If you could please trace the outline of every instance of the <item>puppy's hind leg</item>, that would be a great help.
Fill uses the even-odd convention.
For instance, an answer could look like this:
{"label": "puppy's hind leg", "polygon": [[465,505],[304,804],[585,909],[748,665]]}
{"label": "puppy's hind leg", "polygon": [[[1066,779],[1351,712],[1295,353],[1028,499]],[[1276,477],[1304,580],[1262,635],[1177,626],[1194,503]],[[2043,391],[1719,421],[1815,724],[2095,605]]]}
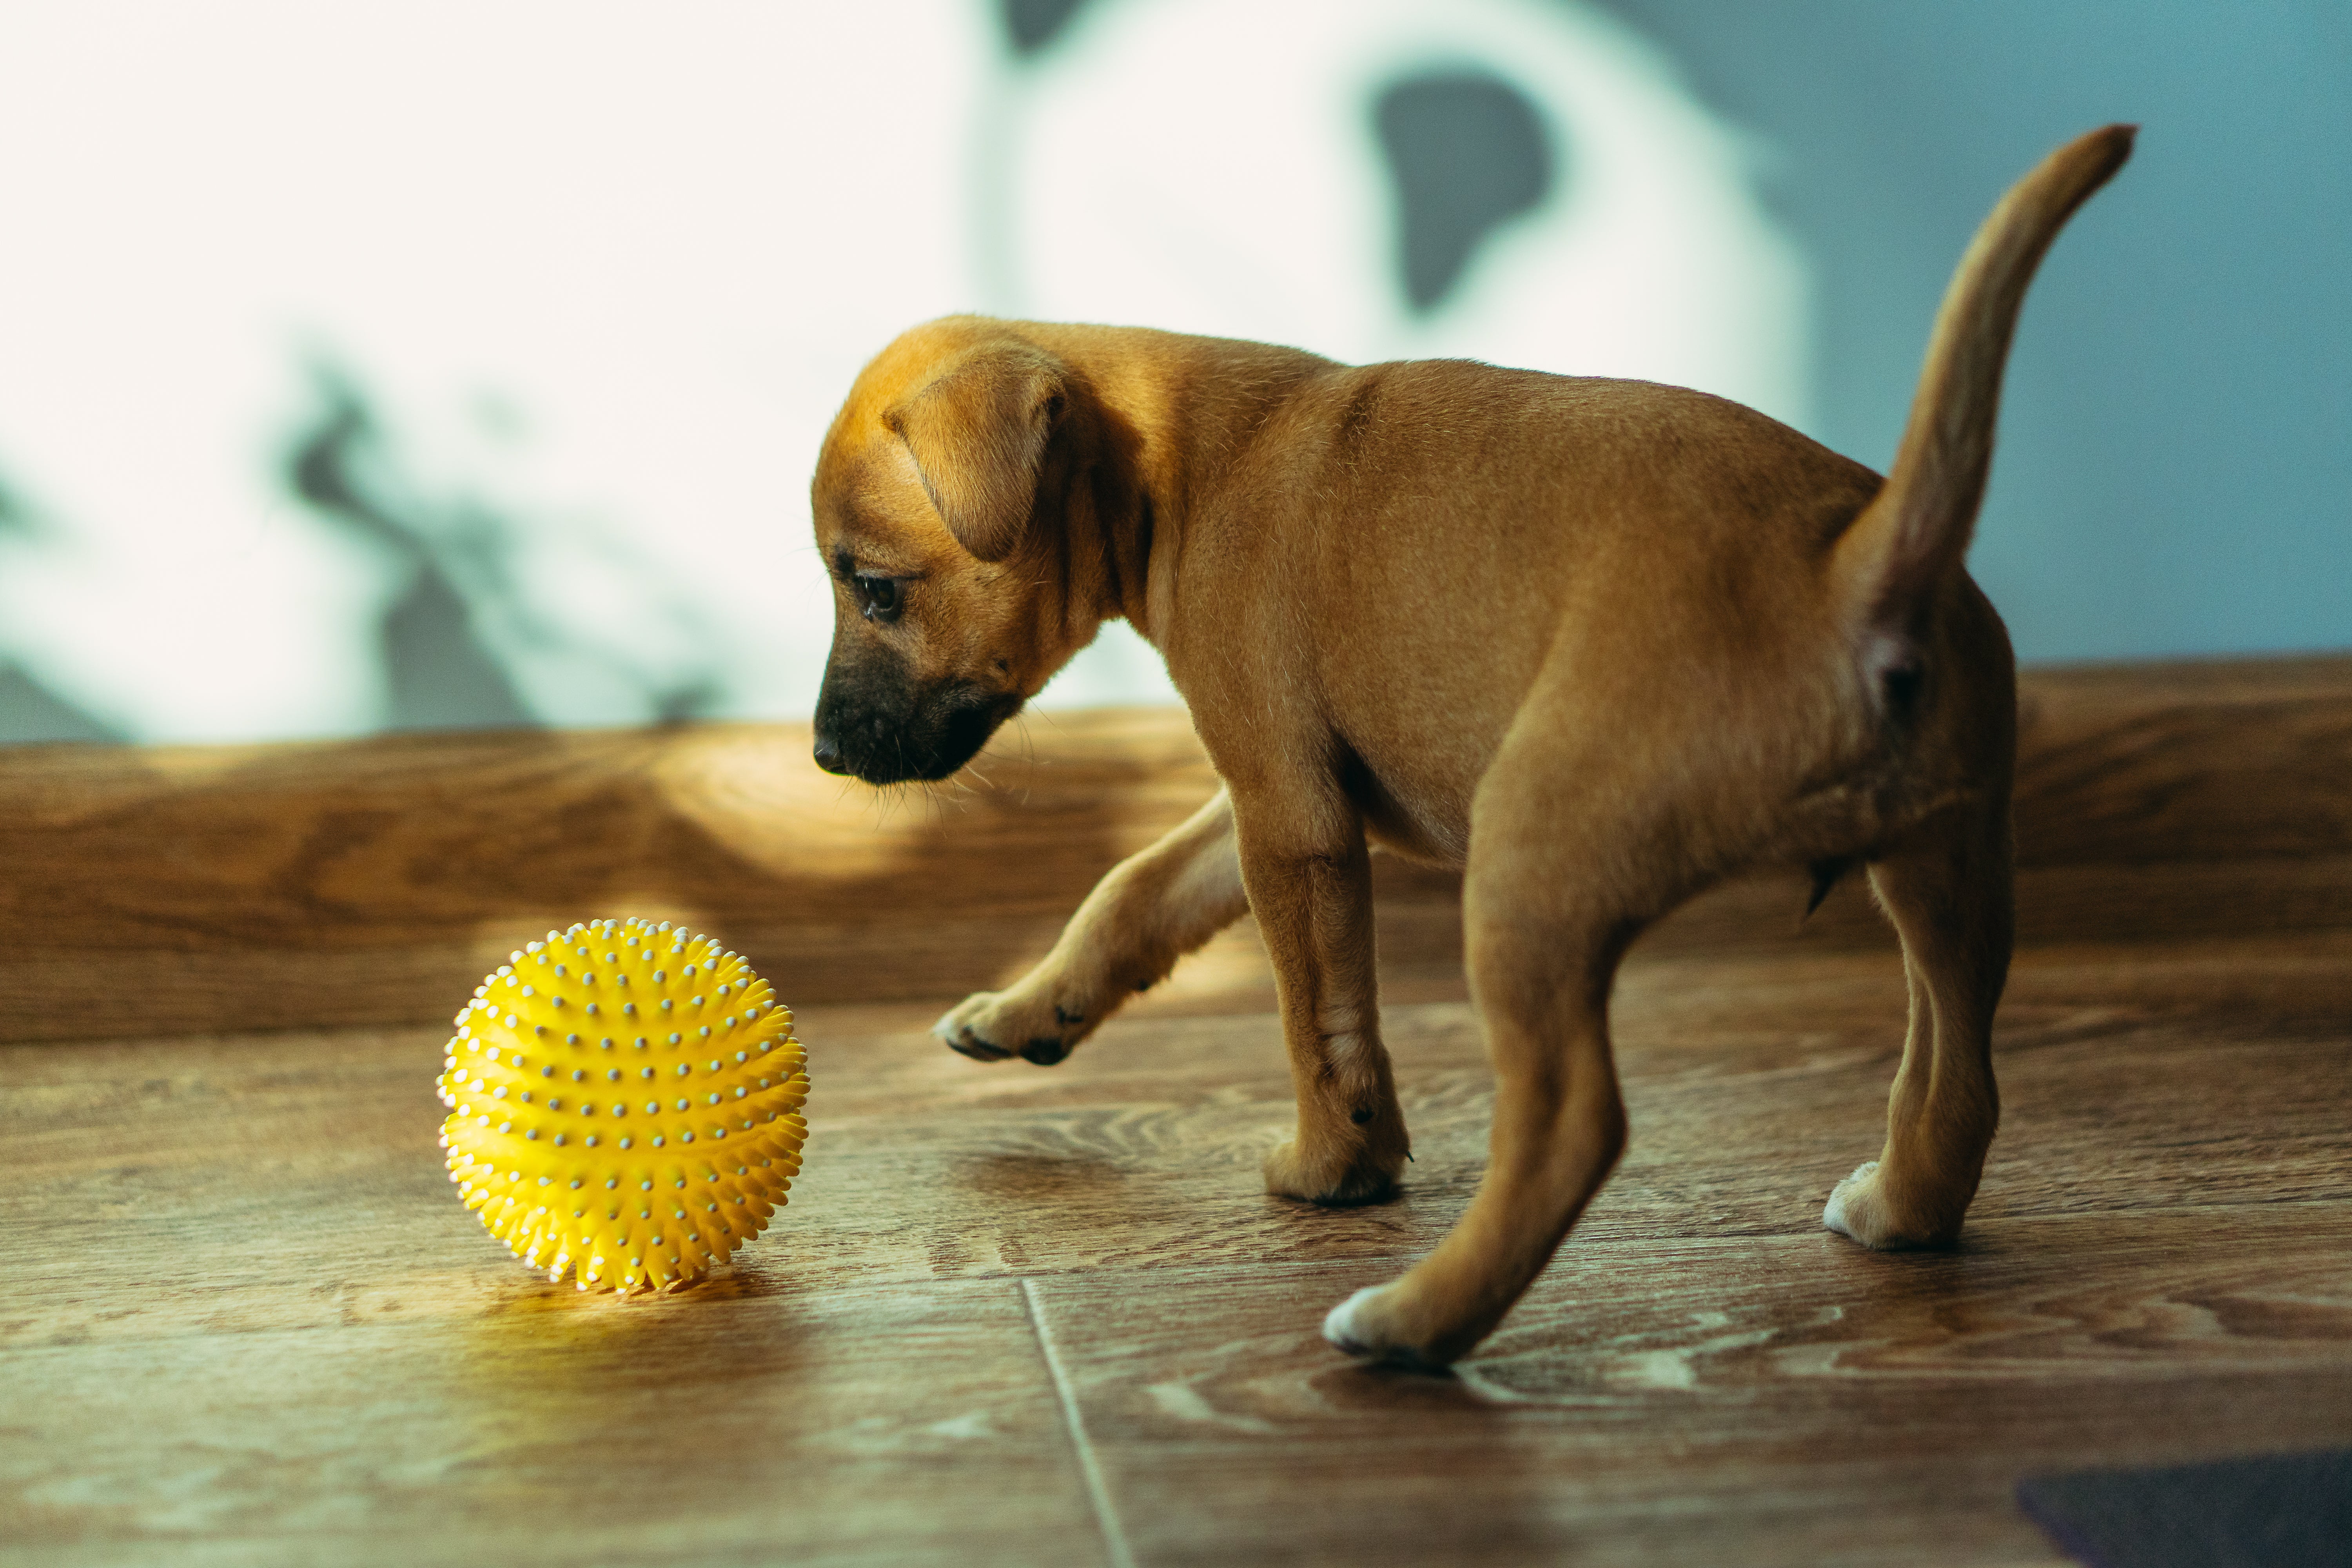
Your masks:
{"label": "puppy's hind leg", "polygon": [[1885,1152],[1836,1186],[1822,1216],[1827,1226],[1876,1249],[1938,1246],[1956,1240],[1998,1122],[1999,1100],[1990,1057],[1990,1028],[2008,969],[2013,936],[2012,869],[2006,791],[1997,797],[1948,809],[1917,826],[1872,868],[1873,882],[1902,940],[1910,1001],[1906,1048],[1891,1095]]}
{"label": "puppy's hind leg", "polygon": [[1639,929],[1687,889],[1668,835],[1656,823],[1631,824],[1612,803],[1641,800],[1640,791],[1606,787],[1608,761],[1588,746],[1561,747],[1539,730],[1532,743],[1507,743],[1477,794],[1464,899],[1465,963],[1496,1083],[1488,1167],[1469,1209],[1432,1254],[1391,1284],[1358,1292],[1328,1315],[1324,1335],[1349,1352],[1406,1364],[1443,1365],[1465,1353],[1494,1328],[1550,1258],[1619,1159],[1628,1131],[1614,1066],[1606,1008],[1619,960]]}
{"label": "puppy's hind leg", "polygon": [[1247,912],[1229,797],[1223,790],[1189,820],[1105,875],[1067,924],[1050,954],[1006,991],[976,993],[943,1016],[932,1028],[951,1047],[976,1059],[996,1061],[1016,1055],[1040,1066],[1059,1062],[1128,997],[1163,978],[1179,960]]}

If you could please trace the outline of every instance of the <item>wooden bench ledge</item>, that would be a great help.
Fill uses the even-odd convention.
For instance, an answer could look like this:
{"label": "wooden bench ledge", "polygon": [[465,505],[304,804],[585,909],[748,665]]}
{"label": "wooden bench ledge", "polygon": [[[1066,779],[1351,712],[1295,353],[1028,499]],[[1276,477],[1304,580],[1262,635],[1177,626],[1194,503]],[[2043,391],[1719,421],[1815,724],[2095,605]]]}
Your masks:
{"label": "wooden bench ledge", "polygon": [[[803,724],[717,724],[628,731],[451,733],[262,746],[139,748],[64,745],[0,750],[1,1039],[32,1040],[424,1022],[447,1013],[511,947],[574,920],[626,912],[684,921],[739,946],[796,1003],[937,997],[994,983],[1040,953],[1097,876],[1197,807],[1215,782],[1181,710],[1038,714],[999,740],[979,767],[986,784],[877,794],[816,771]],[[2309,929],[2352,921],[2352,657],[2042,669],[2025,675],[2018,818],[2022,931],[2028,942]],[[1643,946],[1653,952],[1887,942],[1855,879],[1801,935],[1794,874],[1723,888],[1664,924]],[[1398,971],[1448,973],[1458,939],[1452,878],[1390,861],[1380,870],[1384,957]]]}

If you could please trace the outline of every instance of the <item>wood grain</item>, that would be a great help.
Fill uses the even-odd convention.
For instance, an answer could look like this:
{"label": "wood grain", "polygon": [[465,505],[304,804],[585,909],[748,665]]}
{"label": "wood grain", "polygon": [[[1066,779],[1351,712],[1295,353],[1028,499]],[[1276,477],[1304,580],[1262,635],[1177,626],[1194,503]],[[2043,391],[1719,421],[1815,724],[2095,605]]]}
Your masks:
{"label": "wood grain", "polygon": [[17,1561],[47,1563],[389,1563],[752,1562],[896,1563],[1096,1560],[1098,1538],[1020,1290],[1010,1280],[959,1282],[805,1298],[738,1283],[690,1302],[546,1301],[516,1272],[469,1314],[429,1320],[359,1313],[328,1327],[277,1327],[13,1349],[0,1452],[0,1520]]}
{"label": "wood grain", "polygon": [[1335,1364],[1305,1312],[1381,1275],[1360,1266],[1279,1264],[1154,1281],[1182,1310],[1123,1310],[1118,1281],[1097,1275],[1056,1277],[1040,1288],[1139,1560],[1165,1563],[1246,1561],[1494,1563],[1993,1564],[2054,1559],[2008,1499],[2021,1472],[2340,1443],[2352,1426],[2352,1220],[2265,1212],[1999,1222],[1975,1226],[1961,1254],[1879,1258],[1823,1234],[1764,1241],[1582,1244],[1542,1279],[1494,1344],[1457,1377],[1434,1381]]}
{"label": "wood grain", "polygon": [[[58,751],[0,760],[10,865],[5,982],[28,1003],[0,1051],[0,1563],[1340,1563],[2050,1565],[2060,1561],[2009,1500],[2022,1472],[2352,1443],[2352,919],[2343,878],[2352,660],[2037,677],[2021,829],[2026,933],[1995,1034],[2005,1119],[1961,1247],[1936,1255],[1870,1256],[1818,1228],[1828,1186],[1876,1148],[1906,1010],[1899,961],[1858,892],[1799,930],[1792,879],[1728,887],[1643,940],[1622,973],[1612,1016],[1633,1131],[1626,1160],[1550,1272],[1459,1377],[1429,1380],[1350,1367],[1315,1335],[1326,1306],[1410,1263],[1460,1215],[1480,1172],[1492,1090],[1458,968],[1452,882],[1406,866],[1382,869],[1385,1020],[1418,1157],[1396,1202],[1339,1212],[1269,1199],[1255,1167],[1289,1121],[1289,1089],[1263,960],[1244,925],[1054,1068],[968,1062],[924,1033],[941,1005],[1046,938],[1090,877],[1208,787],[1181,719],[1099,715],[1041,734],[1026,785],[885,820],[794,769],[798,740],[776,730],[455,738],[226,753]],[[814,1058],[808,1164],[778,1223],[715,1280],[658,1301],[587,1298],[521,1271],[451,1195],[435,1148],[440,1016],[501,934],[638,895],[774,944]]]}
{"label": "wood grain", "polygon": [[[1463,1003],[1394,1007],[1388,1026],[1418,1157],[1398,1203],[1354,1214],[1285,1204],[1257,1190],[1256,1163],[1290,1122],[1289,1084],[1274,1019],[1139,1007],[1058,1068],[969,1063],[919,1030],[924,1009],[811,1009],[800,1031],[813,1042],[810,1160],[774,1238],[755,1245],[744,1267],[780,1288],[1187,1263],[1407,1257],[1434,1243],[1465,1201],[1481,1168],[1491,1089],[1473,1017]],[[451,1198],[435,1147],[438,1032],[353,1032],[0,1048],[0,1121],[23,1203],[12,1244],[44,1263],[45,1285],[0,1307],[0,1345],[344,1322],[485,1308],[457,1284],[478,1267],[513,1268]],[[2028,951],[1998,1038],[2007,1110],[1977,1212],[1979,1218],[2272,1202],[2352,1202],[2346,1110],[2352,1101],[2352,936],[2329,937],[2279,955],[2245,944],[2134,952]],[[1635,1131],[1626,1160],[1579,1233],[1591,1241],[1812,1235],[1828,1186],[1875,1149],[1905,1007],[1899,975],[1874,955],[1832,954],[1801,963],[1655,961],[1633,965],[1617,1009],[1620,1059]],[[156,1258],[194,1238],[232,1237],[161,1294],[149,1289]],[[436,1256],[446,1260],[415,1292],[382,1287]]]}
{"label": "wood grain", "polygon": [[[1215,784],[1181,710],[1131,710],[1038,718],[982,765],[992,785],[878,797],[816,772],[801,726],[694,726],[634,731],[404,736],[310,746],[136,749],[71,745],[0,749],[0,1039],[94,1038],[211,1030],[424,1022],[445,1015],[513,945],[579,918],[633,911],[720,930],[797,1002],[897,998],[965,991],[1003,979],[1039,954],[1098,874],[1196,807]],[[2352,658],[2028,673],[2018,810],[2023,929],[2029,938],[2220,934],[2352,922]],[[1857,885],[1794,936],[1801,883],[1793,872],[1741,882],[1700,900],[1648,939],[1653,944],[1780,950],[1794,942],[1884,947],[1886,934]],[[1452,878],[1389,861],[1380,869],[1383,943],[1402,978],[1450,969],[1459,950]]]}
{"label": "wood grain", "polygon": [[1148,1001],[1060,1068],[981,1067],[938,1048],[915,1005],[815,1006],[810,1164],[780,1223],[725,1276],[682,1298],[625,1304],[547,1287],[511,1264],[449,1194],[433,1150],[437,1030],[355,1030],[0,1047],[0,1152],[13,1180],[0,1330],[0,1540],[37,1543],[41,1562],[533,1561],[1107,1561],[1020,1280],[1034,1299],[1132,1560],[1759,1563],[2048,1563],[2005,1490],[2027,1468],[2194,1457],[2352,1438],[2352,935],[2027,949],[1998,1041],[2009,1115],[1963,1249],[1945,1256],[1871,1257],[1818,1230],[1822,1194],[1874,1144],[1904,1008],[1899,978],[1880,953],[1636,957],[1617,1009],[1634,1145],[1570,1249],[1482,1357],[1451,1383],[1350,1371],[1313,1333],[1323,1307],[1401,1267],[1444,1233],[1476,1181],[1489,1093],[1471,1017],[1459,1001],[1399,1005],[1389,1024],[1420,1156],[1397,1203],[1353,1213],[1283,1204],[1257,1189],[1255,1159],[1287,1123],[1287,1086],[1273,1019]]}

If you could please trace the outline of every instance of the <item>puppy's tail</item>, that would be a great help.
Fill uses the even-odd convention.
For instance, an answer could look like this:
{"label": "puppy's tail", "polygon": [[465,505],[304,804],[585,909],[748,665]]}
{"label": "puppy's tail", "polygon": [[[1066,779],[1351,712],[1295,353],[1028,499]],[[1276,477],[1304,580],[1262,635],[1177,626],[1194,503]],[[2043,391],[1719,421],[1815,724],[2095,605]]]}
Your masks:
{"label": "puppy's tail", "polygon": [[1965,556],[1989,475],[2003,366],[2025,291],[2044,252],[2072,213],[2128,159],[2137,127],[2117,124],[2092,132],[2058,149],[2009,191],[1985,220],[1956,270],[1937,315],[1910,416],[1886,484],[1836,543],[1832,573],[1851,624],[1875,650],[1876,677],[1897,688],[1918,674],[1910,647],[1916,616],[1936,586]]}

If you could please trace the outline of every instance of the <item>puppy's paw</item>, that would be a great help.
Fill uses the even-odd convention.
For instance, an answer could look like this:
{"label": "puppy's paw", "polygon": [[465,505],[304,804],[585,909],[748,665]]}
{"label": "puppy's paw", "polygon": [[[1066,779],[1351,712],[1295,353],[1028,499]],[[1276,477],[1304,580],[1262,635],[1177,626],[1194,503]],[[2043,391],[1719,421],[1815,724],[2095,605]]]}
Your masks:
{"label": "puppy's paw", "polygon": [[932,1026],[932,1032],[954,1050],[981,1061],[996,1062],[1016,1056],[1039,1066],[1054,1065],[1065,1058],[1091,1028],[1091,1022],[1082,1015],[1047,1002],[1040,1008],[1033,994],[1019,987],[1004,993],[977,992],[951,1009]]}
{"label": "puppy's paw", "polygon": [[1958,1232],[1958,1220],[1943,1225],[1897,1214],[1881,1181],[1879,1162],[1865,1163],[1835,1186],[1822,1214],[1825,1227],[1876,1250],[1895,1250],[1948,1246]]}
{"label": "puppy's paw", "polygon": [[1008,1059],[1013,1053],[982,1031],[1001,996],[998,993],[981,992],[970,995],[934,1023],[931,1031],[951,1048],[976,1060],[992,1062]]}
{"label": "puppy's paw", "polygon": [[1826,1228],[1857,1240],[1864,1239],[1855,1232],[1856,1220],[1848,1214],[1850,1205],[1859,1204],[1864,1188],[1878,1168],[1877,1162],[1866,1162],[1834,1187],[1823,1211],[1823,1223]]}
{"label": "puppy's paw", "polygon": [[1360,1289],[1331,1310],[1323,1322],[1322,1332],[1327,1341],[1348,1354],[1384,1364],[1427,1372],[1444,1371],[1448,1361],[1420,1341],[1403,1321],[1399,1284]]}
{"label": "puppy's paw", "polygon": [[1272,1194],[1329,1205],[1352,1205],[1383,1201],[1394,1194],[1406,1157],[1402,1147],[1391,1151],[1362,1142],[1318,1154],[1302,1152],[1299,1139],[1285,1141],[1267,1155],[1263,1167],[1266,1189]]}

